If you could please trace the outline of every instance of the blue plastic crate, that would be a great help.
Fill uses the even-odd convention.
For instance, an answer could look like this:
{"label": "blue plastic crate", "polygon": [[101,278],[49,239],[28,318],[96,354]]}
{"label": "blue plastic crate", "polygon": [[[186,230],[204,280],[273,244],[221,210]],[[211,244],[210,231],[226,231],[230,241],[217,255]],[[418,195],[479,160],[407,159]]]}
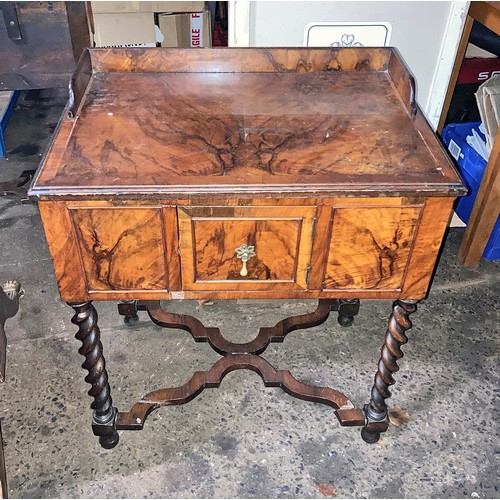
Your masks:
{"label": "blue plastic crate", "polygon": [[19,91],[7,91],[1,92],[0,105],[0,157],[5,156],[6,151],[5,149],[4,136],[4,132],[10,117],[12,114],[16,105],[19,94]]}
{"label": "blue plastic crate", "polygon": [[[452,124],[448,125],[443,129],[442,138],[451,154],[455,160],[459,170],[469,190],[469,195],[459,198],[455,206],[455,211],[462,220],[467,223],[469,220],[477,194],[487,163],[472,147],[467,144],[466,137],[472,134],[473,127],[479,135],[485,140],[484,135],[479,131],[480,122],[466,122],[468,123]],[[487,260],[496,260],[500,259],[500,216],[496,222],[489,240],[483,253],[483,257]]]}

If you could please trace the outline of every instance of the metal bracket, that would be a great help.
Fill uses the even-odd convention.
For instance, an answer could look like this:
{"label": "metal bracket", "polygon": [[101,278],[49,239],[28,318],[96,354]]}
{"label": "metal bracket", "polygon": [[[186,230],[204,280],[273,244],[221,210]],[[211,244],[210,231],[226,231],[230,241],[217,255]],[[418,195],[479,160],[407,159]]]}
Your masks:
{"label": "metal bracket", "polygon": [[17,13],[16,2],[0,2],[0,8],[3,12],[7,33],[9,37],[12,41],[18,41],[22,40],[22,36],[19,22]]}
{"label": "metal bracket", "polygon": [[21,203],[28,203],[29,199],[27,195],[27,191],[29,187],[29,184],[37,171],[33,169],[22,171],[20,177],[11,181],[0,182],[0,196],[5,196],[12,195],[21,197]]}

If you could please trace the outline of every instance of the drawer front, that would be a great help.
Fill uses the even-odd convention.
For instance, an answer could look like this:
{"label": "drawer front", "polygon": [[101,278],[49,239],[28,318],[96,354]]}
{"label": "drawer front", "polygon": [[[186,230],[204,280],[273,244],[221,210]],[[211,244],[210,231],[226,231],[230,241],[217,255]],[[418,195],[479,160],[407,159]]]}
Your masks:
{"label": "drawer front", "polygon": [[396,206],[392,207],[358,207],[334,208],[326,269],[323,286],[323,290],[398,290],[402,288],[421,213],[422,207],[408,206]]}
{"label": "drawer front", "polygon": [[305,289],[310,261],[313,223],[316,211],[315,207],[290,207],[179,207],[178,212],[180,239],[182,281],[184,290],[256,290]]}
{"label": "drawer front", "polygon": [[84,270],[88,291],[129,290],[158,290],[167,289],[167,273],[164,249],[161,208],[124,208],[112,207],[92,208],[76,207],[69,210]]}

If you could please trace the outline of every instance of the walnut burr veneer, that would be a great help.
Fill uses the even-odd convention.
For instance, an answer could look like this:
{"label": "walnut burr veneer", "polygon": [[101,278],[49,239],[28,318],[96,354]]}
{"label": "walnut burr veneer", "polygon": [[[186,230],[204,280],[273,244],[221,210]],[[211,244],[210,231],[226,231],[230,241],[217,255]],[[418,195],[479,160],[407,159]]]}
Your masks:
{"label": "walnut burr veneer", "polygon": [[[114,447],[120,429],[141,429],[148,414],[159,406],[187,403],[205,388],[218,386],[228,372],[244,368],[259,373],[266,386],[279,386],[293,396],[331,406],[342,426],[361,426],[364,441],[375,442],[388,427],[386,400],[397,364],[417,301],[426,297],[454,199],[465,192],[462,183],[416,103],[414,81],[398,53],[392,48],[327,49],[96,49],[85,51],[71,80],[69,102],[29,194],[38,200],[61,297],[77,312],[73,317],[93,401],[93,428],[103,447]],[[222,357],[208,372],[196,372],[183,386],[153,390],[124,413],[113,406],[93,300],[119,300],[119,310],[129,325],[137,321],[137,310],[145,310],[157,325],[189,331],[195,341],[208,342]],[[369,402],[360,408],[335,389],[305,385],[287,371],[276,369],[261,356],[270,342],[282,342],[289,332],[323,323],[334,309],[342,326],[350,326],[359,308],[359,299],[394,299]],[[237,299],[318,299],[317,310],[261,328],[253,341],[243,344],[228,342],[217,328],[207,327],[193,317],[166,312],[159,301],[175,299]]]}

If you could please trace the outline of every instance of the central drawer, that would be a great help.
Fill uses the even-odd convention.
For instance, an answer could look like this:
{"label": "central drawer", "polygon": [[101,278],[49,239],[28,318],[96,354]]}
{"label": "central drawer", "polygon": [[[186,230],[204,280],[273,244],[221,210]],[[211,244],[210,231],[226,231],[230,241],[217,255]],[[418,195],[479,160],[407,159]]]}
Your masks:
{"label": "central drawer", "polygon": [[211,207],[178,207],[182,280],[184,290],[253,290],[306,289],[307,278],[311,256],[312,237],[316,208],[312,206],[251,207],[225,206]]}

